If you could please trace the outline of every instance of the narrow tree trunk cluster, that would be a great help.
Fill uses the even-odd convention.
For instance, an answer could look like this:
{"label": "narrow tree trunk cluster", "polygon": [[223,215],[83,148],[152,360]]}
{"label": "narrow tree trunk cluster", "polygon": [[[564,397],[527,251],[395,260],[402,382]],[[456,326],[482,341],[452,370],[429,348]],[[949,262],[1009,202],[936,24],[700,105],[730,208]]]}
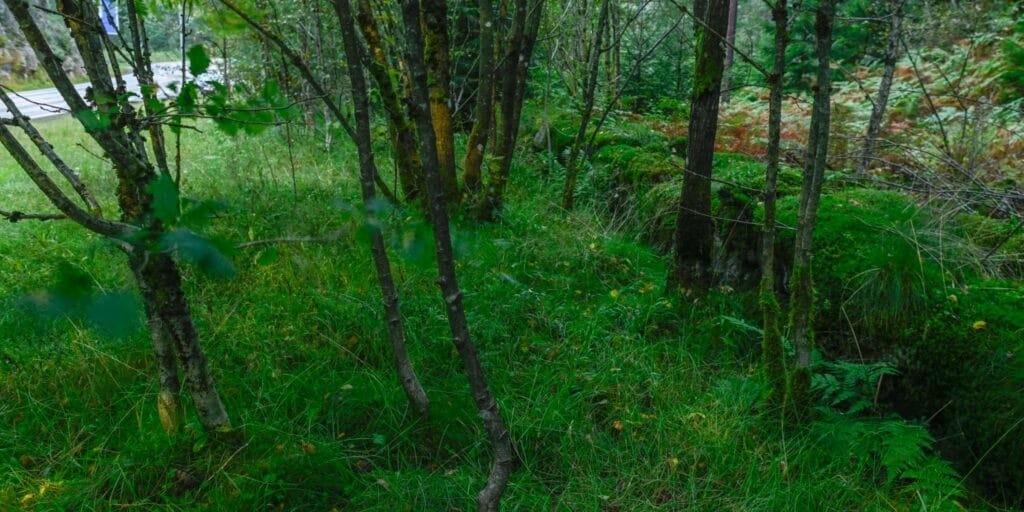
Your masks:
{"label": "narrow tree trunk cluster", "polygon": [[362,72],[363,67],[362,52],[355,32],[353,15],[349,0],[332,0],[341,28],[352,89],[355,117],[356,144],[359,155],[360,185],[369,226],[374,226],[371,236],[371,251],[384,303],[388,335],[391,342],[393,362],[408,400],[416,412],[423,417],[429,415],[429,400],[415,372],[407,352],[404,328],[397,290],[392,273],[385,242],[374,212],[376,195],[373,177],[377,171],[373,152],[370,122],[370,106],[368,88]]}
{"label": "narrow tree trunk cluster", "polygon": [[494,219],[503,207],[506,187],[510,177],[522,110],[524,104],[528,72],[537,38],[545,2],[541,0],[514,0],[515,10],[509,40],[501,45],[504,49],[504,61],[501,71],[502,82],[499,91],[500,124],[496,133],[497,145],[495,156],[500,162],[499,169],[491,174],[476,210],[477,216],[480,220],[489,221]]}
{"label": "narrow tree trunk cluster", "polygon": [[799,217],[794,252],[790,322],[791,339],[796,350],[796,362],[790,378],[790,410],[798,419],[807,417],[810,404],[811,361],[814,342],[813,320],[814,308],[813,283],[811,273],[811,257],[813,237],[827,159],[831,105],[831,91],[830,68],[833,26],[835,15],[835,0],[820,0],[816,14],[815,29],[816,42],[815,47],[818,60],[817,79],[804,168],[804,174],[798,210]]}
{"label": "narrow tree trunk cluster", "polygon": [[781,311],[776,293],[775,270],[776,210],[777,188],[780,158],[783,82],[785,71],[785,53],[789,41],[787,0],[776,0],[771,12],[775,28],[772,71],[769,77],[770,93],[766,175],[764,194],[764,228],[762,240],[760,300],[763,316],[762,354],[768,385],[768,401],[776,405],[784,403],[786,392],[786,375],[780,323]]}
{"label": "narrow tree trunk cluster", "polygon": [[605,41],[603,37],[608,21],[610,8],[608,0],[603,0],[600,6],[597,27],[592,45],[583,95],[583,103],[579,127],[572,143],[566,165],[566,179],[563,192],[563,209],[572,210],[574,206],[574,191],[576,186],[578,174],[577,160],[583,147],[593,111],[599,75],[600,60],[603,50],[602,46]]}
{"label": "narrow tree trunk cluster", "polygon": [[487,484],[477,497],[480,512],[496,511],[508,482],[514,457],[510,438],[496,400],[490,389],[475,345],[472,340],[463,304],[462,295],[456,276],[447,208],[440,171],[435,139],[429,106],[429,90],[427,84],[427,72],[423,54],[423,36],[419,27],[420,9],[417,0],[401,0],[406,37],[406,63],[410,72],[413,117],[420,135],[420,152],[425,169],[430,217],[434,232],[438,271],[438,282],[446,309],[453,342],[462,360],[474,401],[479,411],[493,451],[493,463]]}
{"label": "narrow tree trunk cluster", "polygon": [[893,7],[889,36],[883,60],[883,73],[880,81],[877,95],[874,100],[871,114],[865,136],[863,148],[858,163],[857,170],[859,174],[864,174],[873,164],[875,146],[882,127],[899,55],[900,42],[902,38],[902,28],[905,0],[895,0]]}

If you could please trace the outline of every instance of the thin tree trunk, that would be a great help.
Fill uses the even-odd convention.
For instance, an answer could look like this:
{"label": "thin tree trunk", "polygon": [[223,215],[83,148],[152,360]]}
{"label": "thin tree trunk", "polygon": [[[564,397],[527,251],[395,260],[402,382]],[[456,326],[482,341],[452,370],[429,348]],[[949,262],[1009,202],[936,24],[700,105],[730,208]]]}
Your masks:
{"label": "thin tree trunk", "polygon": [[158,313],[158,299],[152,289],[140,285],[144,282],[141,267],[144,263],[144,258],[135,258],[130,262],[141,293],[158,371],[159,387],[157,407],[160,420],[166,434],[173,434],[179,431],[183,425],[184,413],[180,398],[181,386],[173,336],[169,328],[161,319]]}
{"label": "thin tree trunk", "polygon": [[731,96],[731,81],[732,69],[734,62],[734,48],[736,32],[736,28],[738,4],[737,0],[729,0],[729,8],[727,32],[727,38],[728,44],[726,48],[726,53],[722,86],[722,103],[729,103]]}
{"label": "thin tree trunk", "polygon": [[764,192],[764,228],[762,240],[762,277],[760,287],[760,300],[763,316],[762,354],[768,386],[768,402],[776,404],[784,404],[786,391],[786,379],[783,348],[780,325],[781,309],[776,295],[775,269],[776,209],[777,183],[779,167],[782,111],[783,79],[785,71],[785,52],[789,41],[787,0],[776,0],[772,10],[772,16],[775,26],[773,68],[769,77],[770,89],[769,112],[769,133],[767,151],[766,182]]}
{"label": "thin tree trunk", "polygon": [[[368,88],[363,74],[362,49],[356,36],[350,0],[332,0],[340,24],[352,90],[355,118],[356,143],[359,155],[361,189],[368,222],[372,226],[377,226],[375,210],[376,192],[374,182],[376,167],[372,147]],[[383,235],[379,228],[373,227],[371,237],[371,249],[380,288],[382,292],[387,320],[388,335],[391,343],[393,362],[408,400],[418,415],[426,417],[429,413],[429,403],[428,398],[416,374],[408,355],[398,295],[391,268]]]}
{"label": "thin tree trunk", "polygon": [[475,121],[468,140],[463,175],[463,184],[470,193],[477,193],[482,186],[482,174],[481,169],[487,143],[494,110],[493,96],[494,92],[494,17],[492,0],[479,0],[480,41],[479,64],[479,83],[477,92]]}
{"label": "thin tree trunk", "polygon": [[792,283],[791,316],[791,335],[796,352],[796,364],[791,376],[790,389],[791,412],[799,419],[806,418],[809,410],[810,368],[814,341],[813,322],[814,309],[813,300],[813,283],[811,273],[811,252],[817,212],[823,183],[828,150],[831,101],[830,65],[833,25],[835,13],[834,0],[821,0],[818,7],[815,26],[818,63],[817,80],[801,194],[798,225],[795,244]]}
{"label": "thin tree trunk", "polygon": [[460,196],[455,165],[455,152],[453,127],[450,102],[450,65],[447,8],[447,0],[422,0],[422,26],[424,37],[424,57],[428,72],[431,116],[436,137],[441,177],[446,199],[450,202],[458,202]]}
{"label": "thin tree trunk", "polygon": [[874,101],[861,155],[858,164],[857,171],[861,174],[865,173],[873,161],[875,144],[880,133],[893,81],[896,64],[899,56],[899,50],[902,33],[902,28],[905,0],[897,0],[893,8],[889,38],[885,52],[883,74],[879,86],[877,97]]}
{"label": "thin tree trunk", "polygon": [[377,90],[387,117],[390,138],[399,173],[399,180],[406,202],[413,202],[420,198],[425,187],[421,160],[417,151],[417,140],[415,130],[405,114],[399,97],[389,71],[390,68],[377,24],[372,12],[369,0],[358,0],[358,15],[359,26],[369,50],[368,69],[377,86]]}
{"label": "thin tree trunk", "polygon": [[705,290],[710,286],[712,277],[712,252],[714,232],[711,208],[711,179],[724,60],[724,44],[719,40],[726,28],[728,13],[728,0],[697,0],[695,7],[696,52],[693,90],[691,96],[691,115],[689,124],[686,172],[684,176],[675,232],[673,269],[670,278],[672,285],[688,290]]}
{"label": "thin tree trunk", "polygon": [[[186,387],[194,403],[201,423],[205,430],[211,433],[220,433],[231,431],[232,425],[216,387],[206,356],[201,346],[181,284],[180,272],[177,265],[169,255],[163,253],[145,252],[130,256],[131,265],[146,306],[150,326],[159,325],[163,327],[152,334],[156,346],[157,338],[168,339],[173,343],[184,373]],[[162,357],[159,350],[156,357]]]}
{"label": "thin tree trunk", "polygon": [[505,190],[509,178],[517,140],[521,113],[525,97],[526,82],[545,2],[541,0],[516,0],[516,12],[513,23],[513,35],[507,49],[501,95],[501,112],[498,157],[500,161],[499,171],[493,175],[489,181],[483,198],[476,215],[482,220],[493,220],[502,207]]}
{"label": "thin tree trunk", "polygon": [[609,15],[609,0],[602,0],[600,11],[588,68],[587,81],[584,92],[583,105],[580,124],[573,142],[566,164],[566,179],[563,192],[563,209],[572,210],[574,206],[574,192],[578,176],[577,160],[584,144],[594,106],[599,70],[602,45],[602,36],[605,32]]}
{"label": "thin tree trunk", "polygon": [[445,305],[454,344],[461,357],[475,404],[479,411],[493,451],[493,462],[488,480],[484,488],[477,496],[478,510],[482,512],[498,511],[500,499],[508,483],[514,456],[510,437],[495,398],[490,389],[476,348],[472,341],[462,301],[462,294],[456,276],[447,209],[439,169],[435,138],[430,114],[426,67],[423,58],[423,37],[419,26],[420,10],[417,0],[402,0],[401,4],[406,34],[406,60],[411,80],[414,118],[420,135],[420,150],[425,169],[431,222],[433,226],[439,276],[438,281]]}

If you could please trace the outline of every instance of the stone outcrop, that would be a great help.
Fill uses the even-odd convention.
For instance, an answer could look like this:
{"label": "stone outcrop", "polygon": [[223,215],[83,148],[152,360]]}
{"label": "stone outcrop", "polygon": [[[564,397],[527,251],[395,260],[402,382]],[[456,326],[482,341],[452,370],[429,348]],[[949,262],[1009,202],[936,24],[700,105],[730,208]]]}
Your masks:
{"label": "stone outcrop", "polygon": [[[4,3],[0,3],[0,83],[6,80],[27,78],[35,74],[39,69],[39,61],[25,40],[16,22]],[[54,51],[63,61],[65,69],[75,75],[82,71],[82,61],[59,17],[40,10],[35,14],[40,27],[47,36]]]}

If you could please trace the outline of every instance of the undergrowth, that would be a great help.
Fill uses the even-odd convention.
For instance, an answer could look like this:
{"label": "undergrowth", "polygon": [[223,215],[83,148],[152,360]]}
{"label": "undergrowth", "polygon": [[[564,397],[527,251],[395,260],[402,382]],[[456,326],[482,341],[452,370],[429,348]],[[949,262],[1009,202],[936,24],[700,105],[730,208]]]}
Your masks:
{"label": "undergrowth", "polygon": [[[413,360],[435,408],[430,421],[414,420],[391,369],[380,302],[358,212],[352,148],[339,143],[326,154],[312,136],[298,135],[291,163],[282,134],[272,130],[251,138],[228,138],[211,131],[186,138],[185,196],[222,200],[228,207],[209,223],[208,234],[235,244],[272,238],[345,233],[332,242],[263,244],[231,251],[235,277],[218,279],[187,266],[187,293],[228,409],[245,435],[240,445],[226,446],[208,441],[194,422],[182,435],[169,438],[161,432],[155,406],[156,383],[146,334],[139,326],[109,337],[88,317],[32,316],[29,299],[55,287],[55,277],[67,266],[99,292],[133,292],[125,261],[115,249],[66,222],[3,224],[0,231],[0,510],[105,510],[135,506],[149,510],[468,510],[487,472],[487,447],[451,343],[436,287],[429,231],[416,212],[394,208],[385,216]],[[804,428],[783,428],[777,411],[763,408],[755,316],[743,295],[723,289],[698,305],[662,294],[667,262],[657,251],[617,231],[593,208],[567,214],[556,209],[558,186],[537,176],[542,157],[528,154],[518,161],[509,203],[499,224],[478,224],[455,218],[455,243],[470,325],[516,447],[517,465],[505,500],[506,510],[925,510],[965,495],[948,467],[933,455],[926,430],[899,420],[865,413],[863,392],[880,369],[827,368],[820,420]],[[0,161],[0,192],[14,210],[45,211],[45,203],[5,155]],[[83,152],[68,150],[69,162],[108,199],[114,187],[103,162]],[[81,140],[67,119],[40,124],[56,147],[71,148]]]}

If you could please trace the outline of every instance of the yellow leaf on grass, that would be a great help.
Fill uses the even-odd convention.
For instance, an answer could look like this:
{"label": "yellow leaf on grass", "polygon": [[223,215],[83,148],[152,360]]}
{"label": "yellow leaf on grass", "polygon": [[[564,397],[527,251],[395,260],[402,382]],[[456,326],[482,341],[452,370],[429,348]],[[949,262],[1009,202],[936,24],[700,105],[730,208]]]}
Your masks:
{"label": "yellow leaf on grass", "polygon": [[317,451],[317,446],[312,443],[306,441],[302,441],[300,445],[303,452],[309,455],[314,455]]}

